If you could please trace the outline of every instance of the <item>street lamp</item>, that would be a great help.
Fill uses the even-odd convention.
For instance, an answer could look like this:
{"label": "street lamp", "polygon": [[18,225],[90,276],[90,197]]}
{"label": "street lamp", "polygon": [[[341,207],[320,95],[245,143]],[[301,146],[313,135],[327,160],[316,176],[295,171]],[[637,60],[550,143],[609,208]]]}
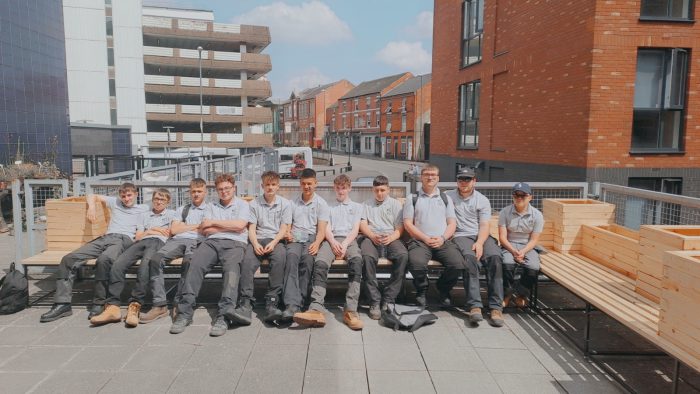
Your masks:
{"label": "street lamp", "polygon": [[197,47],[198,53],[199,77],[199,90],[200,112],[200,128],[201,150],[201,156],[204,157],[204,145],[203,122],[203,111],[202,76],[202,53],[203,49],[201,45]]}
{"label": "street lamp", "polygon": [[170,145],[170,135],[171,129],[175,128],[172,126],[163,126],[163,129],[166,129],[167,135],[167,146],[166,151],[167,153],[166,158],[170,159],[170,154],[171,150]]}

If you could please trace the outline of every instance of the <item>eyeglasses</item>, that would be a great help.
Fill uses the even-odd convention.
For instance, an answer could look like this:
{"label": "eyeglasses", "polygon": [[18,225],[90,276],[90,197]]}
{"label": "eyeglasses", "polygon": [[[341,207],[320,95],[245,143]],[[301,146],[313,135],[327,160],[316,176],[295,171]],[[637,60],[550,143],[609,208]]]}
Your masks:
{"label": "eyeglasses", "polygon": [[513,197],[518,198],[525,198],[530,194],[522,193],[513,193]]}

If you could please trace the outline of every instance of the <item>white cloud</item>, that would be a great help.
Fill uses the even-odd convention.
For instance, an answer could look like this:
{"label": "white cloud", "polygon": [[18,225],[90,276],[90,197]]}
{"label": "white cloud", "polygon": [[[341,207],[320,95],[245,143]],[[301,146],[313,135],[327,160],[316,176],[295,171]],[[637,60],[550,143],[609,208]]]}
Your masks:
{"label": "white cloud", "polygon": [[307,88],[314,87],[328,83],[332,81],[330,77],[324,75],[321,71],[314,67],[302,71],[301,74],[291,77],[287,82],[286,87],[286,92],[276,92],[276,96],[288,97],[291,93],[293,91],[297,93]]}
{"label": "white cloud", "polygon": [[352,39],[352,34],[349,26],[345,21],[341,20],[329,6],[319,0],[313,0],[297,5],[289,5],[279,1],[268,5],[259,6],[248,12],[234,18],[232,23],[270,26],[272,42],[287,42],[296,44],[321,45]]}
{"label": "white cloud", "polygon": [[410,71],[416,74],[420,74],[430,72],[432,64],[431,54],[423,48],[422,43],[418,41],[414,42],[400,41],[391,41],[383,48],[377,52],[376,57],[379,61],[397,68],[402,71]]}
{"label": "white cloud", "polygon": [[429,11],[423,11],[417,15],[413,22],[410,26],[406,26],[403,30],[406,35],[419,39],[428,39],[432,38],[433,30],[433,12]]}

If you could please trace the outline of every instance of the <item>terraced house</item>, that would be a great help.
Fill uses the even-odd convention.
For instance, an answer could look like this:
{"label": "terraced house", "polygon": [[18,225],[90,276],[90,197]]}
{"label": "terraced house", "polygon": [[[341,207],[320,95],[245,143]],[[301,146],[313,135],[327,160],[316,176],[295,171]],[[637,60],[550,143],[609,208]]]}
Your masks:
{"label": "terraced house", "polygon": [[697,102],[698,76],[694,69],[700,65],[696,52],[700,36],[700,28],[696,23],[700,10],[695,1],[653,0],[617,1],[533,2],[512,0],[443,0],[434,2],[431,161],[438,163],[448,179],[462,166],[478,166],[480,179],[494,181],[524,179],[532,181],[599,181],[692,196],[700,196],[700,127]]}

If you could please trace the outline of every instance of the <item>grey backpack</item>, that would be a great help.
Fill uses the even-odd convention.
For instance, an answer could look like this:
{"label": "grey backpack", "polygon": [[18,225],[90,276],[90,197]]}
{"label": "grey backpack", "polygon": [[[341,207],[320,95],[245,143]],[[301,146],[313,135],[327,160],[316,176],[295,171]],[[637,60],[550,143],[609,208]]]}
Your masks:
{"label": "grey backpack", "polygon": [[436,315],[428,311],[423,307],[418,306],[395,304],[387,304],[387,308],[382,311],[381,321],[385,327],[394,328],[394,331],[401,329],[411,332],[415,331],[423,325],[434,323],[438,318]]}

